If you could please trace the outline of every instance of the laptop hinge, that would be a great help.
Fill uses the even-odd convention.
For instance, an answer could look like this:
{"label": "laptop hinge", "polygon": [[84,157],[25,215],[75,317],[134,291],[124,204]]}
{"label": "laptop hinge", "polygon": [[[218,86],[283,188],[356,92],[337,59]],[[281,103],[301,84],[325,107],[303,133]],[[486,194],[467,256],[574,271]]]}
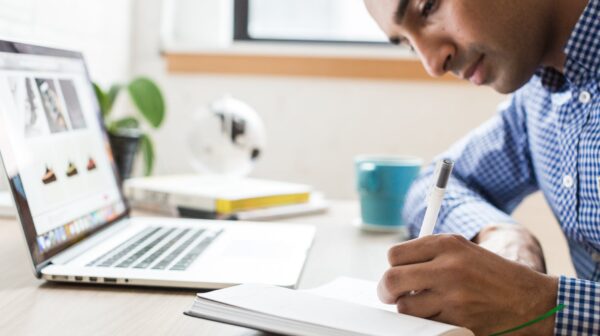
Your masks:
{"label": "laptop hinge", "polygon": [[52,260],[47,260],[37,265],[35,268],[36,277],[39,278],[43,277],[42,276],[42,269],[52,264]]}

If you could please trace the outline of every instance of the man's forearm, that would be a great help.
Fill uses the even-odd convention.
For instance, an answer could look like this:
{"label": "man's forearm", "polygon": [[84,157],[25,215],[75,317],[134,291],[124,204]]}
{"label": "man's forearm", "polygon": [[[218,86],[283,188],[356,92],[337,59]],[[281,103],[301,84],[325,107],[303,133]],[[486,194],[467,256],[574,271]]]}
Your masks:
{"label": "man's forearm", "polygon": [[494,224],[486,227],[480,231],[473,241],[483,247],[507,259],[519,262],[529,266],[533,269],[543,273],[547,272],[543,252],[539,242],[530,231],[520,225],[510,224]]}

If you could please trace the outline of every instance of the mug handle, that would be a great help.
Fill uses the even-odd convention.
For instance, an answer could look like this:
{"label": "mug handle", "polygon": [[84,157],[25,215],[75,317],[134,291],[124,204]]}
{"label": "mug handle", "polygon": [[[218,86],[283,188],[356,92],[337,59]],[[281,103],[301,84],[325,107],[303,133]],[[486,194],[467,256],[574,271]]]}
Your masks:
{"label": "mug handle", "polygon": [[363,163],[358,166],[358,184],[359,190],[363,191],[372,192],[378,192],[380,185],[376,173],[376,166],[372,163]]}

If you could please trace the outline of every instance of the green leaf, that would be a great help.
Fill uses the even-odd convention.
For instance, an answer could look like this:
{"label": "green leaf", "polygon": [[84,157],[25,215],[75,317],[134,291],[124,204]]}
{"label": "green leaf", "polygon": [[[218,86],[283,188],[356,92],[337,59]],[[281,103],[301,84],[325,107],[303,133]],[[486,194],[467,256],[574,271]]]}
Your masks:
{"label": "green leaf", "polygon": [[141,139],[141,144],[140,148],[142,152],[145,165],[144,166],[145,168],[144,172],[146,176],[150,176],[153,170],[154,160],[154,153],[153,144],[151,140],[148,135],[144,134]]}
{"label": "green leaf", "polygon": [[155,128],[159,127],[164,119],[165,109],[164,99],[159,88],[151,79],[140,77],[129,83],[128,90],[134,103],[146,120]]}
{"label": "green leaf", "polygon": [[94,88],[95,93],[99,103],[102,116],[106,119],[106,117],[110,111],[108,110],[110,110],[107,104],[107,96],[104,92],[96,83],[92,83]]}
{"label": "green leaf", "polygon": [[139,122],[136,118],[132,117],[125,117],[112,122],[111,122],[108,128],[111,131],[115,131],[119,129],[128,128],[139,128]]}
{"label": "green leaf", "polygon": [[108,92],[106,96],[106,103],[108,111],[109,112],[111,111],[113,107],[117,97],[121,89],[122,89],[122,85],[117,84],[113,84],[115,85],[112,85]]}

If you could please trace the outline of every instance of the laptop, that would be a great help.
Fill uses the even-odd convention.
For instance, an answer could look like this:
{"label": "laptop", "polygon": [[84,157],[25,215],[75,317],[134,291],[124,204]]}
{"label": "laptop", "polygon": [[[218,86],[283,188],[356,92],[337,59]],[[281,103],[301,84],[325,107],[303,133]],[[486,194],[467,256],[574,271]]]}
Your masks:
{"label": "laptop", "polygon": [[312,226],[275,223],[236,222],[169,218],[130,218],[130,209],[119,187],[119,179],[95,94],[82,54],[75,52],[0,40],[0,153],[36,276],[49,281],[125,285],[216,289],[243,283],[262,283],[294,288],[298,282],[316,231]]}

